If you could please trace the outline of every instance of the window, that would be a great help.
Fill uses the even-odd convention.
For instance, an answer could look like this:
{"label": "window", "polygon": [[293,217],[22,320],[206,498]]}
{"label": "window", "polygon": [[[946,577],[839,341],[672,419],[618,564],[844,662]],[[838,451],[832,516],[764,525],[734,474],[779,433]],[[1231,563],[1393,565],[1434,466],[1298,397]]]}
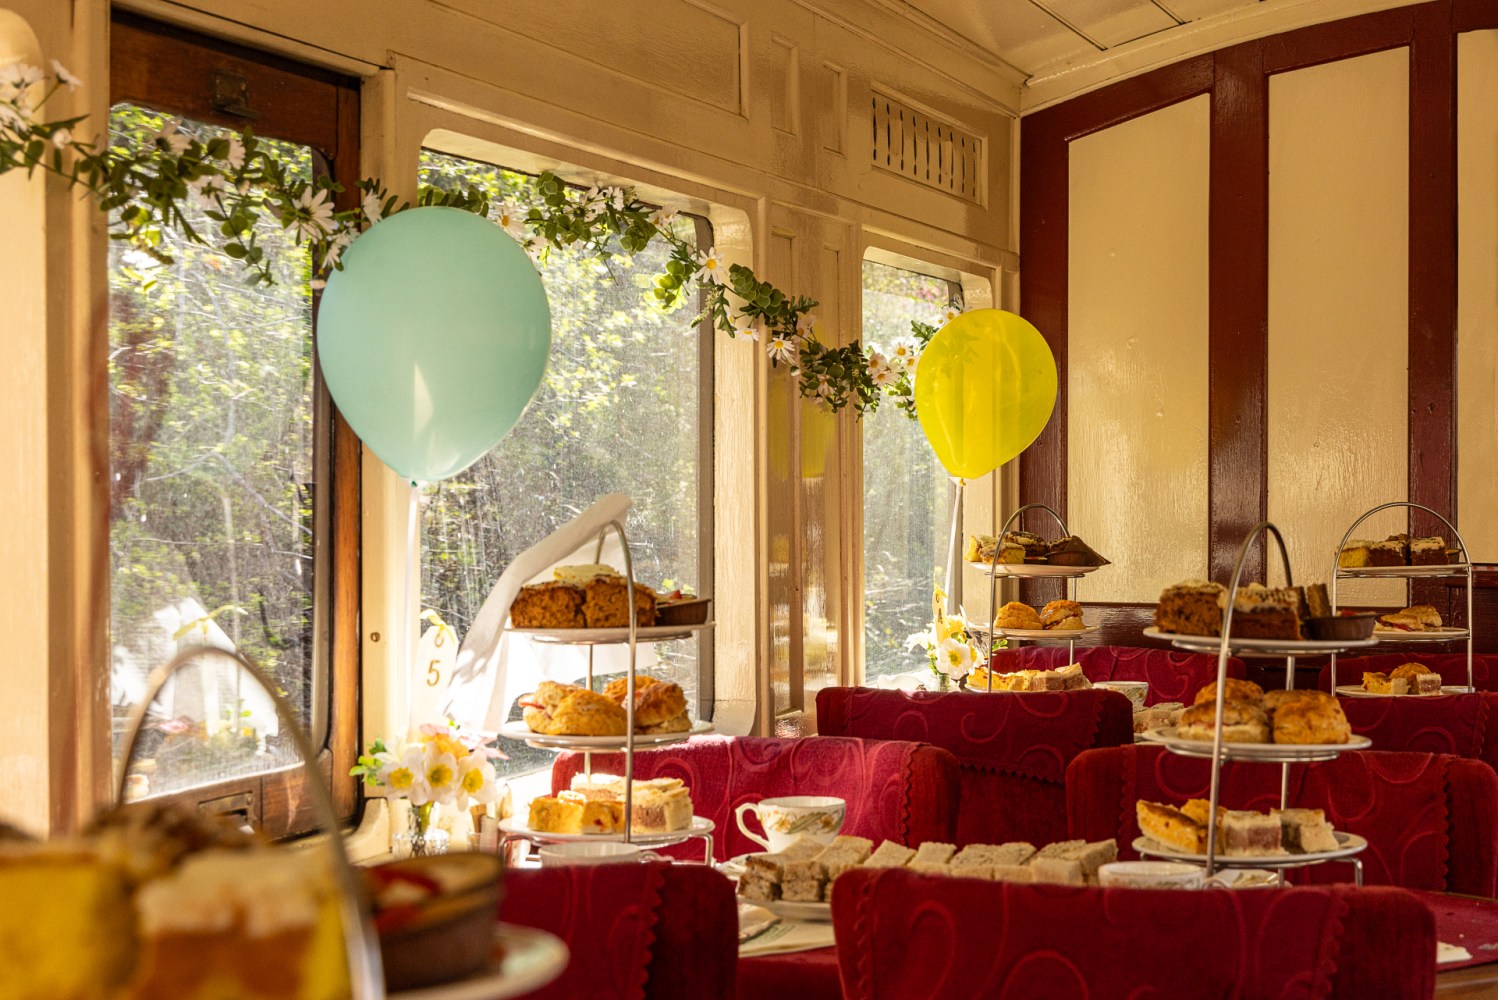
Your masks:
{"label": "window", "polygon": [[[237,261],[166,230],[161,247],[174,261],[166,265],[118,240],[110,243],[109,389],[111,490],[111,692],[116,760],[130,708],[143,696],[148,673],[188,646],[241,650],[267,671],[324,754],[344,814],[355,807],[352,782],[343,779],[355,740],[357,640],[353,607],[336,615],[330,599],[334,577],[357,587],[357,552],[332,547],[335,520],[357,517],[357,445],[344,427],[340,430],[316,372],[313,348],[314,299],[308,254],[271,220],[259,223],[259,238],[277,283],[249,289]],[[345,173],[357,165],[357,150],[347,144],[357,125],[349,85],[122,15],[114,23],[112,143],[139,146],[174,119],[184,133],[203,139],[242,128],[245,120],[214,110],[214,79],[243,79],[251,103],[261,93],[275,93],[275,106],[254,107],[256,130],[295,176],[333,170],[326,151],[337,150]],[[311,826],[295,806],[300,761],[267,696],[228,661],[204,661],[177,674],[153,705],[132,758],[132,794],[215,800],[276,836]],[[203,232],[217,225],[197,208],[187,209],[188,222]],[[180,69],[168,81],[149,67],[169,63]]]}
{"label": "window", "polygon": [[[543,385],[514,430],[496,448],[463,474],[427,488],[423,502],[423,601],[463,636],[500,573],[515,556],[604,494],[623,491],[634,500],[627,525],[637,580],[655,587],[688,587],[710,597],[712,584],[712,328],[693,324],[691,303],[665,313],[644,294],[669,259],[658,242],[631,258],[616,256],[605,262],[583,252],[553,251],[541,271],[552,309],[552,354]],[[421,183],[445,189],[483,187],[498,206],[539,203],[532,176],[427,150],[421,160]],[[711,718],[711,633],[692,640],[641,646],[640,669],[681,684],[695,718]],[[585,673],[586,651],[551,649],[529,674],[510,671],[511,718],[521,717],[512,699],[543,677],[579,683]],[[499,745],[511,757],[501,770],[510,777],[549,766],[552,754],[504,739]],[[705,220],[682,215],[675,221],[680,235],[710,246],[711,232]],[[600,678],[621,663],[618,657],[596,671]],[[599,650],[599,659],[623,653]]]}
{"label": "window", "polygon": [[[863,467],[865,646],[865,680],[920,668],[919,654],[906,650],[906,637],[930,627],[932,583],[945,571],[953,486],[915,421],[894,406],[885,406],[863,418]],[[949,308],[962,309],[962,292],[957,283],[866,259],[862,271],[863,341],[887,354],[897,341],[912,338],[912,320],[940,327]]]}

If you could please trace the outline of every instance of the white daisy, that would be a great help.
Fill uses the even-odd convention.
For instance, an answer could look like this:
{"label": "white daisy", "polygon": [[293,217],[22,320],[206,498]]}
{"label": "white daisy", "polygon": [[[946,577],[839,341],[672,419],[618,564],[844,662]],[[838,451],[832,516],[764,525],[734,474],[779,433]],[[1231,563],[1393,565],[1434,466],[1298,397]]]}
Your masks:
{"label": "white daisy", "polygon": [[939,672],[955,679],[963,677],[973,668],[973,650],[969,644],[950,638],[939,643],[936,652],[936,668]]}
{"label": "white daisy", "polygon": [[837,390],[828,380],[826,376],[818,376],[817,392],[820,397],[825,400],[830,400],[837,394]]}
{"label": "white daisy", "polygon": [[10,102],[0,101],[0,128],[10,132],[18,138],[23,139],[29,134],[31,123],[29,115],[29,108],[25,110]]}
{"label": "white daisy", "polygon": [[12,63],[0,67],[0,101],[29,105],[26,95],[31,88],[43,80],[43,71],[38,67],[23,63]]}
{"label": "white daisy", "polygon": [[329,268],[333,268],[341,258],[342,254],[354,240],[356,235],[351,228],[341,228],[328,242],[324,257],[324,265]]}
{"label": "white daisy", "polygon": [[887,366],[871,372],[871,379],[876,386],[883,387],[891,384],[897,379],[897,375],[890,367]]}
{"label": "white daisy", "polygon": [[73,137],[71,131],[66,128],[57,128],[49,139],[57,149],[64,149],[73,143]]}
{"label": "white daisy", "polygon": [[727,266],[716,253],[715,248],[709,248],[706,252],[700,251],[695,255],[699,275],[707,280],[717,284],[723,284],[727,278]]}
{"label": "white daisy", "polygon": [[517,240],[524,241],[526,237],[525,217],[528,210],[504,202],[496,209],[496,220],[507,233]]}
{"label": "white daisy", "polygon": [[626,206],[628,200],[625,188],[614,186],[603,189],[602,194],[607,204],[616,210],[623,210]]}
{"label": "white daisy", "polygon": [[797,357],[797,349],[794,343],[782,335],[777,335],[768,342],[767,351],[772,361],[789,364],[795,361]]}
{"label": "white daisy", "polygon": [[326,190],[317,190],[308,184],[293,201],[293,212],[286,224],[296,232],[299,239],[317,240],[321,238],[333,228],[333,206]]}
{"label": "white daisy", "polygon": [[191,137],[181,132],[178,120],[170,120],[148,138],[148,142],[158,148],[168,152],[175,156],[180,156],[188,150],[192,141]]}
{"label": "white daisy", "polygon": [[903,371],[912,365],[917,357],[917,350],[913,341],[902,339],[893,344],[888,359],[888,363],[897,370]]}
{"label": "white daisy", "polygon": [[796,325],[797,331],[808,335],[811,333],[816,322],[816,315],[810,312],[798,315]]}
{"label": "white daisy", "polygon": [[70,91],[75,91],[82,83],[81,79],[69,71],[57,59],[52,59],[51,64],[54,74],[60,84],[68,87]]}
{"label": "white daisy", "polygon": [[663,207],[657,209],[649,215],[649,223],[659,231],[664,232],[669,231],[678,214],[675,210]]}
{"label": "white daisy", "polygon": [[735,336],[741,336],[755,342],[759,341],[759,333],[757,321],[754,317],[742,313],[732,317],[732,322]]}
{"label": "white daisy", "polygon": [[372,190],[365,193],[361,201],[361,211],[370,225],[376,224],[384,218],[382,201],[378,191]]}
{"label": "white daisy", "polygon": [[943,325],[950,322],[961,314],[961,311],[955,308],[948,307],[944,312],[942,321]]}

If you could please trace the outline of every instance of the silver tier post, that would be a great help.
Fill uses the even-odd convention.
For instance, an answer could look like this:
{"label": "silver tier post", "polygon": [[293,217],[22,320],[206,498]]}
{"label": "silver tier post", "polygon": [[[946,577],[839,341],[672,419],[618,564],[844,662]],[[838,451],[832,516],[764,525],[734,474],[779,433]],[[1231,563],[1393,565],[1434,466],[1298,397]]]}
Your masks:
{"label": "silver tier post", "polygon": [[244,653],[209,647],[196,647],[183,650],[148,676],[145,693],[132,710],[125,731],[125,740],[115,782],[115,803],[122,803],[129,764],[147,713],[168,679],[186,664],[203,656],[225,657],[236,662],[243,673],[255,681],[271,699],[282,727],[289,733],[298,752],[319,825],[326,831],[328,848],[333,853],[334,875],[340,891],[339,908],[354,1000],[382,1000],[386,996],[379,949],[364,897],[364,890],[351,867],[339,829],[339,821],[326,783],[316,765],[317,755],[293,710],[276,692],[275,684]]}

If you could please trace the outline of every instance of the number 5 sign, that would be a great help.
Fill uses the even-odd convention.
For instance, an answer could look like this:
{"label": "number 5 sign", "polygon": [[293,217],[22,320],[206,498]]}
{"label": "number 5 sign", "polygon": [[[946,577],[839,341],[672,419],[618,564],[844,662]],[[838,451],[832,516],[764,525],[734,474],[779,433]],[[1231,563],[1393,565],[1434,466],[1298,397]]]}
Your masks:
{"label": "number 5 sign", "polygon": [[411,667],[411,724],[413,729],[424,723],[441,723],[440,706],[455,665],[456,654],[459,644],[452,628],[433,610],[426,610],[420,618],[429,624],[418,640],[415,659]]}

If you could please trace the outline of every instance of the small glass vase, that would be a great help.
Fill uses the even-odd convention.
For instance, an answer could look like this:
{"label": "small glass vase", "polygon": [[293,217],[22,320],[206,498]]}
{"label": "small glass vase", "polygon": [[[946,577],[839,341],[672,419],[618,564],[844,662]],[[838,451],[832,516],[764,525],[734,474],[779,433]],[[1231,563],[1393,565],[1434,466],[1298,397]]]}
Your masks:
{"label": "small glass vase", "polygon": [[397,858],[410,857],[420,857],[446,854],[449,848],[450,836],[448,832],[432,825],[433,802],[418,806],[409,803],[410,809],[407,828],[393,836],[392,852]]}

